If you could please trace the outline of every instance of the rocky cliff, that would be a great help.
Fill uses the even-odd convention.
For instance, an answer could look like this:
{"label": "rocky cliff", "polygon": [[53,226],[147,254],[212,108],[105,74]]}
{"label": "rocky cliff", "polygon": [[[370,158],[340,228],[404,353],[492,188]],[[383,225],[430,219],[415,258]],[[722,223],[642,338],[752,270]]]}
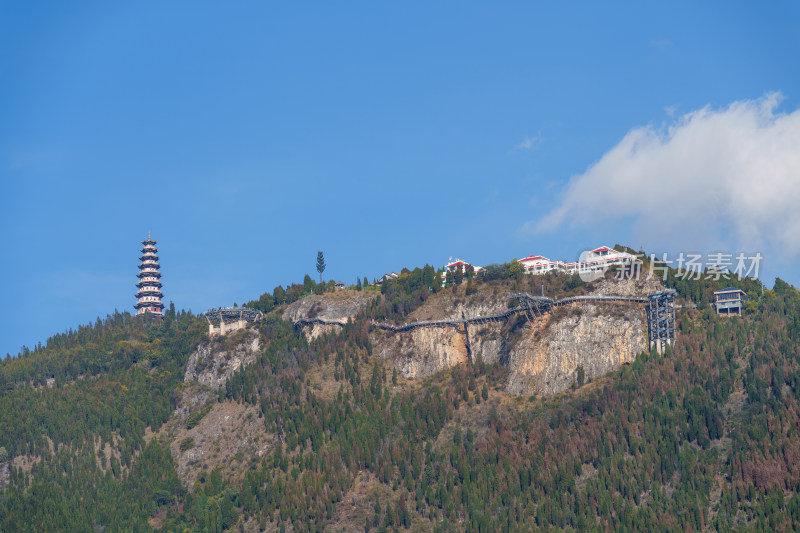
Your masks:
{"label": "rocky cliff", "polygon": [[208,471],[221,466],[231,479],[239,479],[274,445],[275,437],[267,432],[256,407],[229,401],[218,402],[217,389],[224,386],[227,380],[234,372],[254,362],[260,353],[261,341],[259,333],[253,329],[247,329],[229,336],[213,338],[202,342],[189,357],[178,404],[169,422],[162,427],[161,434],[169,437],[170,447],[179,477],[191,491],[202,471]]}
{"label": "rocky cliff", "polygon": [[[334,292],[317,295],[310,295],[288,305],[281,315],[284,320],[294,322],[318,318],[328,320],[349,320],[356,316],[363,308],[371,303],[381,295],[377,292],[371,291],[340,290]],[[339,325],[315,324],[302,327],[307,339],[312,340],[322,335],[339,330]]]}
{"label": "rocky cliff", "polygon": [[[502,362],[508,369],[507,391],[513,394],[554,394],[565,390],[577,382],[579,372],[585,383],[632,361],[647,347],[645,310],[642,304],[577,304],[560,308],[531,324],[520,315],[505,322],[457,327],[424,327],[401,333],[375,332],[373,338],[376,354],[384,359],[392,359],[399,374],[406,378],[423,378],[467,361]],[[434,295],[422,306],[409,316],[407,321],[469,318],[501,312],[508,308],[510,290],[494,285],[482,285],[470,296],[461,287]],[[611,278],[601,278],[588,287],[591,294],[641,296],[664,288],[655,280],[618,280]]]}
{"label": "rocky cliff", "polygon": [[506,362],[509,372],[507,391],[513,394],[554,394],[565,390],[579,381],[579,372],[587,382],[619,368],[622,364],[631,362],[647,347],[645,313],[642,306],[624,304],[584,305],[573,304],[557,311],[535,323],[530,329],[525,329],[520,339],[510,348]]}
{"label": "rocky cliff", "polygon": [[254,329],[240,331],[233,335],[225,337],[217,337],[201,343],[189,357],[183,381],[194,381],[214,389],[222,387],[230,376],[240,368],[253,363],[258,355],[261,346],[259,335]]}

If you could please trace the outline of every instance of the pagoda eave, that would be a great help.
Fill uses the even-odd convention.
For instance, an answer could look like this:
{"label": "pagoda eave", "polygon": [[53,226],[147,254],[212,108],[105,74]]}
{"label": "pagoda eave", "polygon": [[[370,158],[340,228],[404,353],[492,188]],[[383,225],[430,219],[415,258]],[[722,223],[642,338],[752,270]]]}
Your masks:
{"label": "pagoda eave", "polygon": [[136,284],[137,292],[133,295],[137,300],[133,307],[137,310],[136,316],[149,313],[159,317],[164,317],[163,310],[165,306],[162,300],[163,296],[161,290],[162,284],[160,280],[161,276],[159,258],[157,254],[156,241],[151,239],[149,233],[147,239],[140,242],[144,245],[140,250],[138,280]]}

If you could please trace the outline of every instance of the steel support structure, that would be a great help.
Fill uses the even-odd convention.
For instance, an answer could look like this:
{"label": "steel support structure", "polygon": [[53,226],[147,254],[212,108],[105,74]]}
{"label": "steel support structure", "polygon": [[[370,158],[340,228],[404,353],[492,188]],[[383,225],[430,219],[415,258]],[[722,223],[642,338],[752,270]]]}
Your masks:
{"label": "steel support structure", "polygon": [[675,338],[675,308],[674,303],[676,292],[670,289],[666,289],[661,291],[648,295],[647,312],[649,344],[651,349],[655,348],[658,353],[663,353],[667,345],[671,345]]}

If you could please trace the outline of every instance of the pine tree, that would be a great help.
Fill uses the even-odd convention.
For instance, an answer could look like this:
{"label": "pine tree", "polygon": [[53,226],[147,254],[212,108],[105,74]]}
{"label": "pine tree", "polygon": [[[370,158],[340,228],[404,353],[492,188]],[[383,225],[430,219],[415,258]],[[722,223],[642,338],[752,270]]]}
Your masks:
{"label": "pine tree", "polygon": [[316,268],[320,276],[320,283],[322,283],[322,274],[325,270],[326,266],[324,258],[324,255],[322,251],[318,251],[317,255]]}

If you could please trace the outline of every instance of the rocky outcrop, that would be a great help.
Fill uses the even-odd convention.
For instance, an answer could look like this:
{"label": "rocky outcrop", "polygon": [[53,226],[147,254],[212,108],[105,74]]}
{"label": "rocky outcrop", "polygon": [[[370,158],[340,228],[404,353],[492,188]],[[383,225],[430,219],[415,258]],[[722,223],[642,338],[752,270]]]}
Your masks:
{"label": "rocky outcrop", "polygon": [[0,462],[0,489],[6,488],[9,484],[10,480],[10,467],[8,461],[3,461],[5,462]]}
{"label": "rocky outcrop", "polygon": [[464,335],[452,327],[419,328],[406,333],[380,333],[376,335],[376,352],[379,357],[394,359],[396,367],[400,375],[406,378],[423,378],[469,360],[465,342]]}
{"label": "rocky outcrop", "polygon": [[288,305],[281,315],[284,320],[295,322],[302,319],[318,318],[334,320],[351,318],[357,315],[360,310],[378,297],[378,293],[370,291],[340,290],[319,295],[310,295]]}
{"label": "rocky outcrop", "polygon": [[613,295],[637,297],[645,297],[664,288],[661,282],[657,272],[652,278],[648,278],[649,274],[646,270],[638,275],[638,279],[634,277],[629,279],[601,278],[592,284],[590,294],[595,295]]}
{"label": "rocky outcrop", "polygon": [[481,290],[468,295],[463,285],[453,290],[443,291],[430,296],[424,304],[408,316],[407,322],[431,320],[438,320],[471,318],[499,313],[508,308],[510,290],[492,285],[482,287]]}
{"label": "rocky outcrop", "polygon": [[[424,327],[401,333],[374,332],[373,344],[379,357],[393,358],[399,374],[406,378],[423,378],[465,362],[480,359],[489,363],[497,361],[501,356],[504,345],[502,323],[470,324],[467,329],[470,344],[468,349],[464,327]],[[500,313],[507,309],[509,291],[505,288],[493,285],[484,285],[482,289],[471,294],[466,294],[466,285],[431,295],[423,305],[408,316],[407,322],[472,318]]]}
{"label": "rocky outcrop", "polygon": [[373,340],[378,357],[393,358],[399,374],[405,378],[423,378],[465,362],[481,360],[487,363],[492,363],[500,359],[503,348],[502,324],[493,324],[469,325],[467,331],[469,338],[469,349],[467,345],[467,336],[463,327],[431,327],[419,328],[403,333],[395,333],[379,332],[374,335]]}
{"label": "rocky outcrop", "polygon": [[[310,295],[290,304],[282,313],[283,319],[294,323],[316,319],[346,322],[353,318],[366,306],[378,298],[379,294],[373,291],[338,290],[334,292],[325,293],[320,295]],[[328,333],[340,331],[341,326],[334,324],[327,324],[318,323],[303,326],[303,331],[309,341]]]}
{"label": "rocky outcrop", "polygon": [[180,422],[174,426],[170,447],[179,477],[191,491],[202,470],[210,471],[219,466],[228,479],[240,482],[245,472],[256,464],[267,453],[272,450],[278,439],[274,435],[267,432],[257,407],[229,401],[218,403],[212,403],[209,410],[196,425],[190,428]]}
{"label": "rocky outcrop", "polygon": [[[464,327],[423,327],[404,332],[373,332],[373,342],[378,356],[393,359],[398,372],[405,378],[423,378],[467,361],[502,362],[509,370],[507,391],[514,394],[553,394],[566,390],[576,382],[580,370],[586,382],[614,370],[631,361],[647,347],[645,307],[639,303],[580,304],[557,308],[531,325],[523,315],[512,316],[508,321],[469,325],[465,334]],[[509,292],[483,286],[477,293],[467,296],[461,289],[435,294],[409,317],[407,321],[460,319],[491,315],[507,310]],[[644,296],[663,288],[658,279],[646,280],[646,274],[639,279],[621,280],[602,278],[591,285],[591,294],[604,295]]]}
{"label": "rocky outcrop", "polygon": [[473,361],[482,360],[483,362],[491,364],[501,359],[505,345],[502,323],[489,323],[491,324],[474,325],[470,325],[468,329],[471,357]]}
{"label": "rocky outcrop", "polygon": [[303,331],[306,336],[307,340],[311,341],[317,338],[331,333],[335,333],[341,331],[341,326],[330,324],[323,324],[318,323],[302,327]]}
{"label": "rocky outcrop", "polygon": [[252,468],[267,453],[273,448],[278,439],[274,434],[268,432],[256,406],[227,400],[219,402],[216,391],[193,381],[183,383],[178,391],[177,406],[171,417],[154,436],[167,439],[176,467],[176,471],[186,487],[191,491],[202,472],[220,468],[225,478],[240,483],[245,472]]}
{"label": "rocky outcrop", "polygon": [[196,381],[213,389],[221,388],[230,376],[239,369],[254,362],[259,354],[261,344],[258,333],[253,330],[247,330],[231,337],[219,338],[201,343],[189,357],[183,381]]}
{"label": "rocky outcrop", "polygon": [[619,368],[622,364],[632,362],[647,346],[644,308],[640,305],[617,304],[595,305],[579,305],[575,304],[558,310],[524,332],[521,339],[510,349],[506,363],[509,370],[507,389],[511,394],[530,394],[534,392],[545,395],[553,394],[566,390],[576,382],[581,368],[586,382]]}

